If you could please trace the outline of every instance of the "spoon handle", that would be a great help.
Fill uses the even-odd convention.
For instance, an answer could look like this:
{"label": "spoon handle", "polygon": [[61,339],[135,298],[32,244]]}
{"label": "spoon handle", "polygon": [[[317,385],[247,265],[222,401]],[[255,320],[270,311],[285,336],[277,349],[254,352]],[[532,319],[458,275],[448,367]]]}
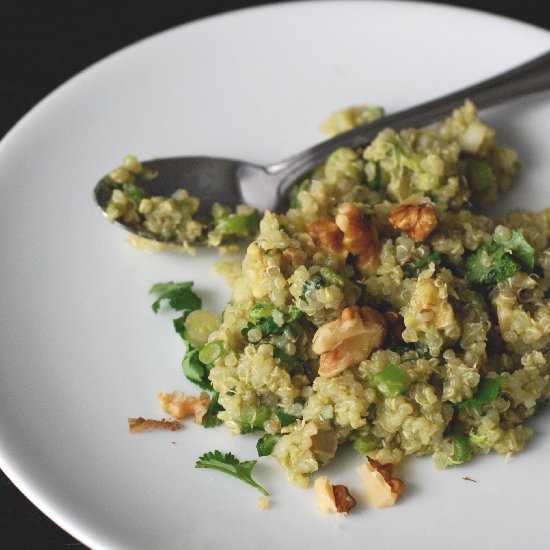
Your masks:
{"label": "spoon handle", "polygon": [[268,168],[269,172],[280,177],[279,196],[283,195],[290,185],[326,159],[331,152],[340,147],[348,147],[352,148],[364,146],[371,142],[382,129],[390,127],[396,130],[412,127],[428,125],[446,116],[454,109],[462,105],[466,99],[470,99],[480,108],[490,107],[527,94],[550,89],[550,51],[534,59],[496,76],[437,99],[388,115],[377,121],[356,128],[315,145],[292,157]]}

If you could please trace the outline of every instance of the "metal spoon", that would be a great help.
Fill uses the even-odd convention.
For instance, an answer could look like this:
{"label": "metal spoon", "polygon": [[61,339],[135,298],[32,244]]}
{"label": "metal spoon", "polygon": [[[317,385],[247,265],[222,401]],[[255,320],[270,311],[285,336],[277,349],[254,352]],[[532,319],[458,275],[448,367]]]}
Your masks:
{"label": "metal spoon", "polygon": [[[469,98],[480,108],[490,107],[521,96],[550,88],[550,51],[530,61],[482,82],[429,102],[386,116],[382,119],[341,134],[311,147],[279,163],[267,166],[261,166],[238,160],[213,157],[188,157],[164,158],[143,162],[144,166],[158,172],[158,177],[149,181],[139,181],[139,185],[150,195],[170,196],[176,189],[185,188],[191,195],[200,198],[201,207],[198,214],[208,215],[214,201],[232,207],[245,203],[260,210],[276,210],[281,207],[282,200],[290,186],[324,161],[331,152],[340,147],[362,147],[371,142],[382,129],[390,127],[396,130],[430,124],[446,116]],[[104,213],[112,193],[105,176],[94,188],[95,200]],[[120,223],[128,230],[143,237],[155,240],[166,241],[142,228]]]}

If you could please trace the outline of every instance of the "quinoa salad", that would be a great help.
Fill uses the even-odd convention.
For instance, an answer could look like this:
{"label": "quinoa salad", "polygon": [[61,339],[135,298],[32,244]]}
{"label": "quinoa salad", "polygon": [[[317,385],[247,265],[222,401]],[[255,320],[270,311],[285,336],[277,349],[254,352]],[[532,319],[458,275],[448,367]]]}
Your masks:
{"label": "quinoa salad", "polygon": [[[478,117],[476,106],[468,101],[437,124],[423,129],[383,130],[369,146],[357,150],[337,148],[319,168],[291,189],[286,212],[257,214],[246,209],[233,215],[255,216],[256,224],[242,225],[242,235],[250,239],[243,259],[217,266],[231,285],[232,297],[221,314],[205,311],[190,282],[155,284],[155,312],[165,302],[181,313],[173,324],[187,344],[182,372],[203,390],[197,398],[178,392],[159,394],[160,407],[177,421],[190,414],[207,429],[222,424],[233,434],[257,434],[258,457],[269,456],[285,469],[290,482],[305,488],[313,483],[320,510],[347,513],[356,503],[344,485],[333,485],[321,471],[343,445],[352,445],[358,454],[356,466],[365,486],[367,504],[377,507],[393,505],[407,485],[393,474],[407,455],[430,455],[437,469],[456,466],[493,451],[507,457],[521,451],[534,433],[526,421],[538,411],[550,394],[547,352],[550,342],[550,209],[537,213],[515,210],[494,221],[482,212],[511,186],[521,166],[517,153],[499,142],[494,129]],[[384,116],[381,108],[361,106],[334,113],[322,126],[326,133],[335,134]],[[196,465],[226,471],[263,490],[250,476],[256,460],[243,461],[217,451],[203,455]],[[146,210],[135,199],[129,208],[121,207],[113,217]],[[118,201],[127,202],[128,194],[121,190]],[[218,219],[232,215],[220,209]],[[260,500],[257,507],[264,509],[268,501]]]}

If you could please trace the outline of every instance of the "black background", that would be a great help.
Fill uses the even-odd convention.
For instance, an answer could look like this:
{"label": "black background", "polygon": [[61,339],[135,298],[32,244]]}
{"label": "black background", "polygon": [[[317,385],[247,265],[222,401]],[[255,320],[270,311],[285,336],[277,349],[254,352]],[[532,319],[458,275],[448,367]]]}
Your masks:
{"label": "black background", "polygon": [[[133,0],[114,0],[107,2],[84,0],[62,1],[0,0],[0,138],[36,103],[67,79],[101,58],[139,39],[186,22],[224,11],[268,3],[239,0],[159,0],[155,1]],[[0,547],[7,549],[30,549],[85,548],[36,509],[0,471]],[[509,0],[505,2],[471,1],[445,3],[463,6],[507,16],[550,29],[550,16],[546,17],[543,12],[548,11],[547,3],[541,0],[532,2]]]}

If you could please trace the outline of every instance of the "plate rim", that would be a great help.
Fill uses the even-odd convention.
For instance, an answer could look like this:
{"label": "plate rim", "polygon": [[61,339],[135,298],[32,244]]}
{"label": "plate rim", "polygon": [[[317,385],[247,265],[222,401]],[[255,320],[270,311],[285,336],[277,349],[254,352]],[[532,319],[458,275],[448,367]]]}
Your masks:
{"label": "plate rim", "polygon": [[[392,4],[392,9],[423,9],[427,11],[445,11],[457,14],[469,14],[495,21],[498,20],[506,24],[522,27],[531,31],[550,35],[550,31],[531,23],[482,9],[444,3],[428,2],[417,0],[347,0],[302,0],[286,2],[275,2],[259,5],[253,5],[229,10],[195,19],[169,27],[134,41],[115,51],[99,59],[82,69],[54,88],[27,111],[4,135],[0,141],[0,159],[8,147],[15,141],[27,125],[32,123],[35,116],[63,93],[70,92],[71,88],[99,68],[137,48],[144,47],[154,41],[163,40],[169,35],[185,31],[190,28],[208,24],[213,21],[232,18],[258,12],[267,12],[272,10],[291,11],[297,7],[312,8],[316,6],[338,5],[344,9],[346,5],[351,6],[355,4],[369,4],[381,6],[385,8]],[[103,533],[89,530],[84,517],[72,514],[69,506],[64,507],[53,504],[47,490],[33,488],[32,478],[36,476],[36,472],[23,472],[6,456],[4,443],[0,440],[0,468],[10,480],[34,505],[61,528],[90,548],[109,548],[114,542],[105,540]]]}

